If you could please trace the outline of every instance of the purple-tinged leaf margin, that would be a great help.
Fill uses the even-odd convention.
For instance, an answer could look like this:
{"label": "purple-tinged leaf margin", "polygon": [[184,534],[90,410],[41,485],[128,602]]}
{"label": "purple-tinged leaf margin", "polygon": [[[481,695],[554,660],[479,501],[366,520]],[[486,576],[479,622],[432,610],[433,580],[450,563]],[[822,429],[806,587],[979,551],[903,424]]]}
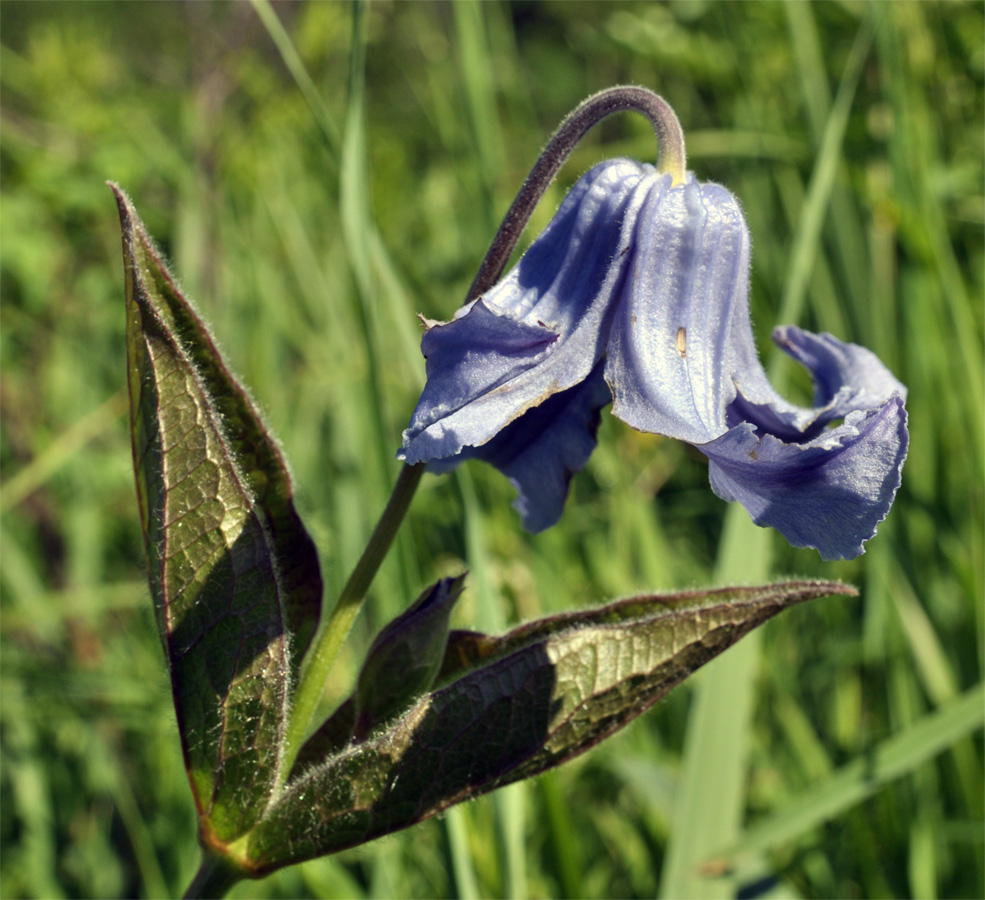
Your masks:
{"label": "purple-tinged leaf margin", "polygon": [[346,732],[335,719],[353,714],[345,705],[310,741],[305,770],[298,766],[286,789],[244,842],[246,863],[255,877],[289,864],[350,847],[422,821],[454,804],[550,769],[581,753],[633,720],[696,670],[752,630],[788,606],[828,594],[855,595],[855,589],[839,582],[801,581],[746,588],[728,588],[629,598],[600,608],[562,614],[523,625],[501,637],[452,631],[436,689],[420,699],[392,726],[361,742],[342,746],[317,763],[310,748],[328,746]]}
{"label": "purple-tinged leaf margin", "polygon": [[141,522],[148,557],[150,590],[170,672],[183,752],[205,842],[220,846],[246,833],[264,812],[278,777],[290,689],[319,620],[322,588],[317,552],[294,507],[292,486],[285,461],[247,394],[230,373],[205,326],[177,286],[123,190],[110,183],[118,203],[122,231],[126,295],[126,338],[132,445]]}

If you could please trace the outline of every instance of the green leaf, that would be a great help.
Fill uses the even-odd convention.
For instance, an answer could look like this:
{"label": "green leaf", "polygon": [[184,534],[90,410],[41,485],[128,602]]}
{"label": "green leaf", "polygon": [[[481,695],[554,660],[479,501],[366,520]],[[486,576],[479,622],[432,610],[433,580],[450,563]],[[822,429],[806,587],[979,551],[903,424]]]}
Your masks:
{"label": "green leaf", "polygon": [[631,598],[596,609],[568,613],[532,622],[497,638],[466,632],[452,632],[437,689],[420,699],[392,728],[316,764],[291,783],[246,839],[241,851],[256,876],[308,858],[353,846],[423,820],[456,803],[554,767],[593,746],[650,707],[688,675],[787,606],[827,594],[856,594],[854,588],[830,582],[791,582],[755,588],[736,588]]}
{"label": "green leaf", "polygon": [[140,515],[148,558],[151,593],[169,667],[184,756],[205,842],[219,849],[249,829],[266,809],[281,763],[289,690],[319,620],[322,586],[317,553],[294,508],[291,483],[283,457],[247,395],[227,369],[206,328],[172,278],[125,194],[114,184],[123,235],[127,322],[126,337],[133,451]]}

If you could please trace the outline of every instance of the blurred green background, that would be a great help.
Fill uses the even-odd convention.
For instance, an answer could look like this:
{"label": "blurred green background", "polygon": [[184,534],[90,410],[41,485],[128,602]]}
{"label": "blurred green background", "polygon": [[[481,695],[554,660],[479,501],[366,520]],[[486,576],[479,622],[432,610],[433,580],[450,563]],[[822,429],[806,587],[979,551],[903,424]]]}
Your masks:
{"label": "blurred green background", "polygon": [[[381,574],[326,699],[342,696],[373,633],[436,575],[472,570],[457,625],[486,628],[638,591],[789,575],[841,578],[860,586],[862,597],[821,600],[785,613],[728,655],[609,742],[550,775],[482,799],[399,835],[234,888],[234,897],[983,896],[982,660],[983,652],[983,8],[981,3],[372,3],[354,37],[352,6],[340,3],[0,3],[0,256],[2,383],[2,708],[0,811],[3,898],[180,895],[198,864],[195,824],[145,577],[125,414],[122,273],[116,207],[104,180],[122,183],[270,421],[292,463],[302,513],[320,548],[330,603],[359,554],[399,467],[393,456],[424,379],[415,312],[446,319],[459,305],[511,196],[559,119],[589,93],[616,83],[640,83],[660,91],[678,111],[698,178],[723,182],[742,200],[753,236],[752,308],[761,354],[791,397],[807,400],[809,386],[768,347],[771,326],[790,321],[872,347],[908,387],[912,445],[896,505],[860,560],[832,565],[748,524],[711,494],[700,456],[604,417],[599,448],[576,481],[562,523],[536,538],[520,531],[507,481],[477,464],[452,477],[426,477],[397,547]],[[610,118],[581,145],[536,213],[534,234],[578,175],[606,155],[654,159],[654,140],[642,118]]]}

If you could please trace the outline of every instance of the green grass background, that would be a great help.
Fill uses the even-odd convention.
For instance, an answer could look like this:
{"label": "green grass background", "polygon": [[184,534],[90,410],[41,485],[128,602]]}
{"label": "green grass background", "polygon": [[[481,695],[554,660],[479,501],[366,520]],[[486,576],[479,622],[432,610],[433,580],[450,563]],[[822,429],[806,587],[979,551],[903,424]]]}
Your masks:
{"label": "green grass background", "polygon": [[[2,399],[2,707],[0,817],[2,897],[170,896],[182,892],[198,864],[195,826],[144,569],[125,416],[122,271],[116,210],[104,179],[122,183],[274,427],[292,464],[302,513],[319,546],[331,603],[359,554],[399,467],[393,456],[424,379],[415,312],[446,319],[458,307],[501,216],[551,129],[584,96],[614,83],[640,83],[661,92],[678,111],[698,178],[723,182],[742,200],[753,237],[752,308],[761,354],[791,397],[808,399],[807,379],[768,348],[771,326],[790,321],[872,347],[908,386],[912,444],[896,506],[861,560],[830,565],[753,526],[711,494],[703,461],[681,444],[634,432],[605,416],[598,449],[574,485],[563,522],[537,538],[521,532],[506,479],[479,465],[425,481],[327,692],[327,702],[345,692],[373,632],[438,575],[472,570],[456,625],[486,628],[634,592],[789,575],[842,578],[859,586],[862,598],[824,600],[784,613],[610,742],[547,776],[482,799],[399,835],[234,888],[233,897],[628,897],[632,896],[979,897],[983,895],[982,659],[983,651],[983,9],[981,3],[372,3],[355,31],[349,4],[148,3],[0,3],[0,251]],[[655,143],[642,118],[611,118],[581,145],[538,210],[531,232],[546,223],[569,185],[594,162],[617,153],[652,161]]]}

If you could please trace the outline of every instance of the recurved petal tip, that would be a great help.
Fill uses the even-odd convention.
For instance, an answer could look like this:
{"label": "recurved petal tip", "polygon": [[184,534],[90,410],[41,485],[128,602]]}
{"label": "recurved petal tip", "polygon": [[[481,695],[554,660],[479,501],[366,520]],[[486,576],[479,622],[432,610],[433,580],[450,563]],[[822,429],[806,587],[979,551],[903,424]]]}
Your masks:
{"label": "recurved petal tip", "polygon": [[816,548],[825,560],[850,559],[863,553],[863,543],[872,537],[891,507],[901,480],[901,472],[908,448],[907,416],[902,396],[897,393],[876,410],[850,412],[843,423],[802,444],[784,442],[770,435],[759,436],[750,422],[737,426],[715,441],[698,448],[709,458],[711,486],[724,500],[741,502],[758,525],[776,527],[793,546]]}

